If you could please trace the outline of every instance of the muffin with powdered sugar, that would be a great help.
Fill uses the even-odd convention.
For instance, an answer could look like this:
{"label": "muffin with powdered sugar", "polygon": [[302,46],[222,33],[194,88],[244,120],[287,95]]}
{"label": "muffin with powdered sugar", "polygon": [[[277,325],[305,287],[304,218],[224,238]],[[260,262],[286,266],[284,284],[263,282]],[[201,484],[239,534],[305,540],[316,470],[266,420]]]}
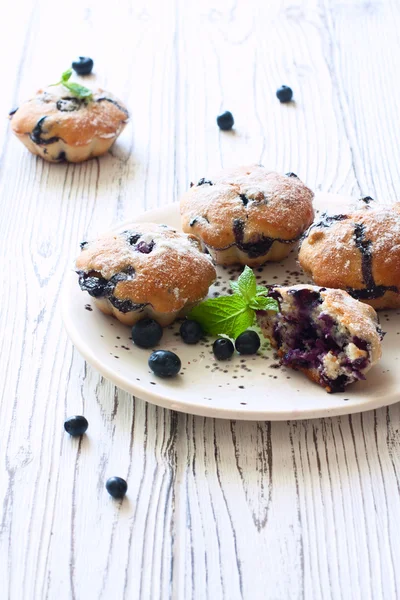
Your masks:
{"label": "muffin with powdered sugar", "polygon": [[371,305],[376,309],[393,308],[400,308],[400,203],[391,207],[373,206],[369,197],[369,202],[364,204],[363,208],[349,211],[345,214],[324,215],[309,228],[302,241],[299,253],[299,263],[315,284],[328,287],[344,289],[355,298]]}
{"label": "muffin with powdered sugar", "polygon": [[206,296],[209,288],[216,278],[216,272],[209,257],[202,252],[200,243],[196,237],[177,232],[168,226],[150,223],[133,224],[130,229],[114,234],[105,235],[92,242],[82,242],[81,247],[82,251],[76,261],[76,269],[81,289],[92,296],[98,308],[106,314],[112,315],[129,326],[146,317],[154,318],[161,326],[167,326],[179,316],[184,316],[192,307]]}
{"label": "muffin with powdered sugar", "polygon": [[41,89],[29,100],[23,103],[9,114],[12,130],[18,138],[33,154],[41,156],[45,160],[51,162],[61,162],[65,161],[75,163],[84,161],[90,158],[100,156],[107,152],[123,130],[129,119],[129,114],[124,104],[112,94],[101,89],[91,90],[73,82],[69,82],[70,70],[64,74],[64,82]]}
{"label": "muffin with powdered sugar", "polygon": [[181,214],[183,231],[197,235],[216,263],[225,265],[238,264],[258,266],[270,261],[277,261],[286,257],[304,232],[312,222],[314,217],[313,202],[313,192],[303,184],[293,172],[283,175],[266,169],[260,165],[250,165],[225,170],[213,176],[201,179],[181,198]]}

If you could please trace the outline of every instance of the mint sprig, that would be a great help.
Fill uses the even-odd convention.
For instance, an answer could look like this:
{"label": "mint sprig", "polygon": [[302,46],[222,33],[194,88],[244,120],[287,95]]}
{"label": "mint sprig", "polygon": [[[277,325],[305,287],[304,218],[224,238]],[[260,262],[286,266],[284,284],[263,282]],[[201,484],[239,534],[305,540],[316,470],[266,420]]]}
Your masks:
{"label": "mint sprig", "polygon": [[68,89],[75,97],[82,99],[90,100],[93,94],[91,90],[79,84],[69,81],[72,75],[72,69],[70,68],[62,73],[61,80],[54,84],[51,84],[51,86],[62,85]]}
{"label": "mint sprig", "polygon": [[189,318],[199,322],[205,332],[212,335],[225,335],[235,339],[244,331],[253,325],[255,321],[255,311],[262,310],[278,311],[278,303],[274,299],[267,297],[268,291],[267,287],[257,285],[255,275],[247,265],[237,281],[229,282],[235,294],[228,296],[222,296],[206,300],[193,308],[189,314]]}

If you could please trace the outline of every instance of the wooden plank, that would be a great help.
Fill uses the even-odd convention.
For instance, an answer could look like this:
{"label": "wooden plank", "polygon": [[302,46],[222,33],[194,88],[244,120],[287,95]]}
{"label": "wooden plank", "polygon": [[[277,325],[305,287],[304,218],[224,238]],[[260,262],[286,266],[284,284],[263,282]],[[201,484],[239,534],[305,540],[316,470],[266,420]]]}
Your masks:
{"label": "wooden plank", "polygon": [[[62,327],[59,308],[63,274],[70,268],[79,241],[141,211],[178,199],[189,183],[222,166],[256,161],[281,171],[295,171],[314,188],[338,193],[371,194],[379,200],[395,199],[399,183],[395,79],[398,65],[400,7],[394,0],[363,2],[312,0],[264,2],[189,0],[105,3],[71,0],[66,11],[47,0],[20,1],[7,7],[7,18],[0,19],[1,39],[7,42],[0,107],[2,114],[41,85],[55,80],[77,51],[95,57],[97,82],[127,100],[132,121],[109,156],[80,165],[49,165],[29,155],[2,123],[0,179],[3,285],[1,289],[0,354],[2,378],[0,492],[2,515],[0,530],[0,577],[3,598],[148,598],[243,599],[318,598],[396,598],[400,592],[400,576],[395,562],[399,551],[399,406],[362,415],[297,423],[237,423],[176,414],[144,403],[115,388],[87,366],[68,341]],[[64,416],[84,412],[91,426],[82,441],[70,439],[62,432]],[[105,478],[115,474],[128,478],[129,493],[122,505],[111,500],[104,489]],[[232,133],[221,133],[214,124],[217,113],[229,108],[237,124]],[[275,99],[275,89],[283,83],[293,86],[296,104],[284,107]]]}

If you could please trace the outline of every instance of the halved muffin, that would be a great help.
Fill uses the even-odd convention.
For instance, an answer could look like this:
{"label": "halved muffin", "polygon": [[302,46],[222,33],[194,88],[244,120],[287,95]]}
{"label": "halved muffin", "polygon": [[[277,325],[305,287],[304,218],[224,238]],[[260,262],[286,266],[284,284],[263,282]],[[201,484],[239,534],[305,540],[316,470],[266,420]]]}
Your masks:
{"label": "halved muffin", "polygon": [[276,299],[279,305],[278,313],[259,311],[256,317],[264,335],[278,351],[283,365],[302,371],[312,380],[331,392],[344,391],[345,387],[353,382],[364,379],[367,372],[381,358],[381,341],[383,337],[375,310],[371,307],[354,299],[345,291],[306,285],[298,285],[289,287],[273,287],[269,292],[269,296]]}

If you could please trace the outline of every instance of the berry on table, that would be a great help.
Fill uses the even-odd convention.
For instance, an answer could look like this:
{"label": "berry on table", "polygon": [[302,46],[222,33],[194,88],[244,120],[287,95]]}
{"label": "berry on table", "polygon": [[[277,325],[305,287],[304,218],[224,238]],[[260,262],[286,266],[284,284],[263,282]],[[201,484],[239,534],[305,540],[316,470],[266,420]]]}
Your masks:
{"label": "berry on table", "polygon": [[120,499],[124,497],[127,491],[128,485],[127,487],[127,482],[123,479],[119,477],[110,477],[107,481],[105,486],[108,492],[112,497],[116,499]]}
{"label": "berry on table", "polygon": [[155,375],[163,378],[167,378],[176,376],[179,372],[181,368],[181,361],[179,357],[174,353],[170,351],[158,350],[153,352],[150,356],[148,361],[148,365]]}
{"label": "berry on table", "polygon": [[94,63],[92,59],[88,57],[84,57],[80,56],[76,60],[72,62],[72,67],[77,74],[80,75],[87,75],[91,73],[94,65]]}
{"label": "berry on table", "polygon": [[232,129],[232,128],[234,124],[234,119],[232,113],[229,111],[225,111],[224,113],[220,114],[217,118],[217,123],[220,129],[226,131]]}
{"label": "berry on table", "polygon": [[238,336],[235,342],[235,347],[239,354],[249,355],[254,354],[257,352],[261,344],[259,335],[255,331],[247,330]]}
{"label": "berry on table", "polygon": [[75,415],[77,416],[72,416],[66,419],[64,423],[64,430],[72,436],[80,436],[84,434],[88,428],[88,423],[87,419],[83,416]]}
{"label": "berry on table", "polygon": [[187,344],[195,344],[199,342],[203,335],[203,331],[201,325],[197,322],[193,320],[187,319],[180,325],[180,334],[183,341]]}
{"label": "berry on table", "polygon": [[291,88],[287,86],[283,85],[276,91],[276,95],[282,104],[283,103],[289,102],[291,101],[293,96],[293,92]]}
{"label": "berry on table", "polygon": [[230,339],[224,338],[218,338],[213,344],[213,349],[214,355],[217,360],[227,360],[231,358],[233,354],[234,350],[233,344]]}
{"label": "berry on table", "polygon": [[161,339],[163,334],[163,330],[160,324],[154,320],[149,318],[145,318],[137,322],[132,328],[132,339],[133,343],[142,348],[149,348],[153,347],[158,344]]}

